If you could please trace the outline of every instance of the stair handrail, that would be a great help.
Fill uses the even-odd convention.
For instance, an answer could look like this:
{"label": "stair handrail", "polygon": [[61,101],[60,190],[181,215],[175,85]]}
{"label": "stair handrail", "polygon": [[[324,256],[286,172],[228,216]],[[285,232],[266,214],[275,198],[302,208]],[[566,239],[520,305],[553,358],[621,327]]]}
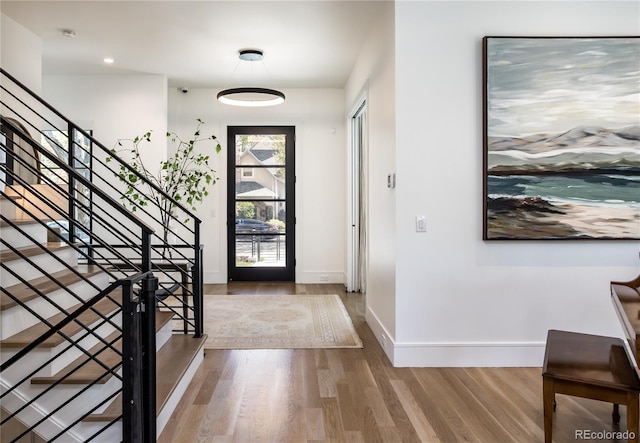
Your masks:
{"label": "stair handrail", "polygon": [[[123,215],[129,219],[142,229],[144,235],[148,234],[152,234],[155,230],[134,214],[126,209],[122,204],[96,186],[90,181],[80,174],[74,169],[57,157],[52,155],[38,143],[30,138],[23,138],[27,143],[38,152],[45,155],[53,162],[76,180],[80,182],[105,201]],[[21,130],[4,116],[0,116],[0,120],[4,126],[6,125],[17,131]]]}
{"label": "stair handrail", "polygon": [[[0,372],[5,371],[23,358],[41,344],[54,335],[60,333],[65,326],[78,319],[81,314],[92,308],[100,301],[118,288],[123,289],[123,303],[121,310],[123,317],[122,333],[123,337],[122,365],[123,371],[123,406],[122,413],[124,442],[156,442],[156,393],[155,389],[156,377],[156,367],[155,352],[148,352],[152,349],[155,351],[155,340],[154,295],[157,288],[157,279],[150,270],[116,280],[66,317],[30,343],[0,365]],[[133,286],[139,284],[143,285],[141,289],[134,297]],[[66,429],[69,429],[82,419],[78,420]],[[141,312],[141,318],[134,315]],[[139,376],[132,376],[137,371]],[[141,411],[140,415],[134,411]],[[26,434],[27,430],[19,438]],[[66,431],[60,433],[56,438]]]}
{"label": "stair handrail", "polygon": [[[195,337],[201,337],[203,330],[203,319],[201,295],[202,289],[201,277],[203,273],[202,264],[202,246],[199,240],[199,228],[193,232],[194,236],[194,243],[190,244],[180,237],[184,244],[172,244],[171,249],[178,253],[178,260],[185,260],[190,264],[192,285],[174,280],[174,290],[181,290],[193,296],[193,306],[188,306],[185,298],[182,305],[182,314],[179,310],[173,309],[178,307],[169,305],[160,300],[159,302],[163,309],[168,309],[182,319],[183,325],[182,332],[188,334],[191,327],[195,332]],[[54,153],[50,152],[26,133],[21,138],[34,152],[42,158],[46,158],[63,173],[68,173],[71,177],[78,178],[78,183],[85,186],[92,191],[99,189],[94,196],[104,198],[106,194],[82,174],[78,175],[73,167]],[[122,245],[107,245],[82,242],[79,248],[87,247],[91,250],[106,247],[109,251],[114,252],[120,248],[135,248],[137,244],[126,240]],[[117,260],[131,264],[130,260],[116,252],[116,259],[107,260],[108,264],[116,264],[116,269],[120,269],[121,265],[117,264]],[[58,214],[68,218],[67,208],[61,213],[61,208],[49,204],[45,199],[41,201]],[[113,199],[109,207],[115,206],[120,213],[124,213],[128,216],[133,214]],[[16,133],[19,128],[14,125],[14,120],[5,118],[1,121],[10,130]],[[31,185],[16,176],[20,180],[20,184],[37,196],[43,197],[37,189],[31,189]],[[74,205],[78,204],[77,208],[88,214],[92,210],[75,199]],[[189,258],[178,251],[183,248],[188,248],[194,251],[194,256]],[[168,275],[163,267],[158,267],[153,262],[150,267],[161,274]],[[73,248],[95,264],[101,266],[71,243]],[[50,184],[59,193],[68,193],[55,183]],[[80,225],[82,232],[89,233],[84,226]],[[35,218],[28,210],[22,209],[29,215]],[[62,178],[60,173],[55,173],[55,177]],[[31,165],[27,164],[22,166],[31,169]],[[21,156],[15,158],[22,163]],[[152,245],[152,249],[163,245]],[[31,171],[39,174],[40,169]],[[134,266],[138,271],[142,266]],[[55,236],[62,239],[58,234],[54,232]],[[193,313],[193,317],[189,317],[188,313]],[[24,145],[20,148],[26,152]],[[127,230],[132,233],[131,229]]]}
{"label": "stair handrail", "polygon": [[[59,111],[6,71],[0,67],[0,74],[4,75],[30,95],[33,98],[48,109],[68,125],[88,139],[96,146],[100,148],[104,153],[115,159],[121,164],[126,167],[128,171],[136,175],[144,184],[149,186],[165,198],[174,199],[154,183],[150,181],[142,174],[131,166],[123,159],[101,143],[75,123],[63,115]],[[201,223],[201,219],[194,214],[193,212],[177,200],[174,205],[183,212],[190,218],[194,219],[197,224]],[[31,107],[19,98],[0,85],[0,87],[26,107]],[[40,118],[42,116],[36,113]]]}
{"label": "stair handrail", "polygon": [[[0,89],[4,91],[18,103],[43,122],[60,131],[58,127],[41,114],[45,109],[51,112],[55,118],[66,124],[69,137],[66,149],[70,160],[72,155],[71,146],[80,146],[72,138],[72,134],[76,133],[81,135],[100,151],[112,159],[119,165],[123,166],[128,173],[135,175],[138,179],[134,189],[142,193],[142,187],[147,186],[164,198],[174,200],[174,206],[180,213],[180,219],[193,220],[193,226],[188,228],[189,235],[193,235],[193,240],[186,240],[178,233],[174,234],[175,238],[184,243],[180,245],[172,244],[169,249],[178,255],[176,257],[164,255],[164,249],[160,258],[173,262],[184,260],[192,264],[191,285],[187,286],[182,285],[182,289],[192,294],[193,306],[184,305],[194,313],[194,318],[183,317],[186,332],[188,323],[194,327],[196,337],[202,336],[203,330],[202,296],[203,282],[203,257],[200,236],[201,219],[182,203],[173,199],[170,195],[135,169],[121,157],[114,153],[112,149],[107,148],[90,134],[65,116],[28,87],[14,77],[4,69],[0,67],[0,75],[4,76],[44,108],[40,111],[28,104],[0,82]],[[48,138],[44,133],[29,120],[24,118],[7,104],[3,103],[5,107],[18,117],[25,120],[33,128],[42,135]],[[180,252],[181,248],[191,250],[194,255],[190,258]],[[152,215],[145,208],[137,207],[155,220],[159,221],[156,215]],[[75,222],[74,218],[69,218],[69,227],[75,232]],[[156,248],[166,246],[166,242],[159,245],[151,244],[155,252],[159,252]],[[99,157],[94,155],[94,159],[104,166],[105,164]],[[179,221],[175,214],[169,214],[173,220]],[[127,198],[125,194],[121,194],[121,200]],[[118,175],[112,170],[114,177]],[[171,309],[166,303],[164,307]],[[159,211],[164,210],[158,206]],[[123,201],[119,205],[124,206]]]}
{"label": "stair handrail", "polygon": [[[123,290],[123,302],[121,308],[123,319],[122,336],[125,349],[122,354],[123,434],[125,441],[155,441],[156,432],[155,425],[155,294],[158,288],[158,279],[153,275],[151,238],[155,230],[111,196],[74,168],[73,157],[76,151],[71,149],[76,143],[73,133],[79,133],[104,152],[115,158],[113,154],[91,136],[68,119],[0,67],[0,72],[65,123],[69,132],[69,164],[52,154],[9,119],[1,116],[0,123],[15,134],[38,154],[44,154],[56,167],[68,175],[69,183],[68,196],[71,203],[76,188],[72,183],[82,184],[97,199],[104,203],[106,208],[114,208],[123,216],[124,222],[137,227],[141,232],[141,244],[129,245],[141,254],[141,267],[136,274],[121,278],[110,284],[54,325],[50,324],[45,332],[0,365],[0,373],[13,366],[45,341],[56,334],[64,335],[61,329],[73,322],[77,322],[80,315],[89,310],[119,287]],[[177,203],[177,207],[194,220],[194,236],[199,240],[199,228],[201,221],[182,205]],[[26,107],[28,114],[32,113],[46,122],[44,117],[0,84],[0,88]],[[194,256],[196,272],[201,276],[201,253]],[[69,205],[69,228],[73,222],[75,203]],[[201,277],[192,283],[194,290],[201,295]],[[5,108],[22,119],[19,113],[3,102]],[[75,426],[76,422],[54,437],[54,440]],[[116,159],[139,176],[123,159]],[[201,251],[200,244],[185,246]],[[25,120],[31,127],[35,128],[33,121]],[[194,305],[198,307],[199,300],[194,296]],[[161,190],[163,196],[171,198]],[[123,238],[125,245],[129,238]],[[35,426],[47,417],[43,417]],[[64,403],[57,408],[64,407]]]}

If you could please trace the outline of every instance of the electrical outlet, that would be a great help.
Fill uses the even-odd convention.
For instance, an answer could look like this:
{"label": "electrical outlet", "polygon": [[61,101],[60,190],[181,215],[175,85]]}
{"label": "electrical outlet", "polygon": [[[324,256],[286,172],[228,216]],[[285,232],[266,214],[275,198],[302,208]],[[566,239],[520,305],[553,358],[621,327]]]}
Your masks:
{"label": "electrical outlet", "polygon": [[329,278],[328,280],[328,275],[326,274],[321,274],[319,278],[320,282],[328,282]]}
{"label": "electrical outlet", "polygon": [[383,332],[381,335],[381,343],[383,347],[386,347],[387,343],[387,338],[385,334]]}

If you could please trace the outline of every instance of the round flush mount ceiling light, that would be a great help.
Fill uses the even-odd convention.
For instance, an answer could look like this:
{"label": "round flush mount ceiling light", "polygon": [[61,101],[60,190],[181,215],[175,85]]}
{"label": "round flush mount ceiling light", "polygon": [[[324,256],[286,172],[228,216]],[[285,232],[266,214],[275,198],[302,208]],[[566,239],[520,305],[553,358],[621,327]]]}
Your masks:
{"label": "round flush mount ceiling light", "polygon": [[[235,106],[252,107],[263,107],[277,105],[282,103],[286,100],[284,93],[273,89],[258,87],[240,87],[238,88],[232,88],[221,91],[217,94],[217,99],[222,103]],[[248,49],[239,51],[239,56],[240,60],[249,62],[262,61],[264,57],[262,51],[255,49]]]}
{"label": "round flush mount ceiling light", "polygon": [[271,106],[283,103],[285,100],[285,95],[281,92],[273,89],[253,87],[243,87],[239,88],[234,88],[223,90],[217,94],[217,99],[222,103],[230,105],[250,107],[258,107]]}
{"label": "round flush mount ceiling light", "polygon": [[247,49],[245,50],[240,50],[239,53],[239,58],[244,61],[251,61],[249,62],[258,61],[262,61],[264,57],[263,52],[259,50],[253,49]]}

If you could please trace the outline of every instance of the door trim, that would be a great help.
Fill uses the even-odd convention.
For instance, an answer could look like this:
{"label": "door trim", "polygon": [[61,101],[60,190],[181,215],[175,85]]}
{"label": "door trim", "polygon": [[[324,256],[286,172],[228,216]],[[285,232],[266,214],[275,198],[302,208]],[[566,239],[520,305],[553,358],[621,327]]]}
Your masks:
{"label": "door trim", "polygon": [[[291,125],[263,126],[246,125],[248,126],[227,126],[227,147],[228,151],[227,168],[228,181],[227,186],[227,275],[228,281],[295,281],[295,229],[296,225],[295,212],[295,149],[296,140],[295,133],[295,126]],[[285,226],[285,266],[257,266],[242,267],[236,266],[236,237],[235,233],[236,211],[236,160],[236,150],[235,141],[237,135],[249,135],[252,134],[284,134],[286,138],[285,150],[286,154],[285,169]],[[261,168],[274,167],[272,164],[262,166],[255,166]],[[265,201],[283,201],[277,199]]]}

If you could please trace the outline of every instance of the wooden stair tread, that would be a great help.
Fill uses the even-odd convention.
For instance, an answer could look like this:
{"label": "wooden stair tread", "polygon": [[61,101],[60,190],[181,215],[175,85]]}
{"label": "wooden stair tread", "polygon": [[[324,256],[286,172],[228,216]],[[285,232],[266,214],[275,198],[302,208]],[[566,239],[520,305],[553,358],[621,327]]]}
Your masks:
{"label": "wooden stair tread", "polygon": [[[30,218],[26,219],[11,219],[11,223],[20,226],[34,224],[40,224],[44,223],[45,224],[50,221],[52,220],[48,219],[45,220],[41,219],[37,219]],[[5,227],[10,226],[12,225],[8,222],[4,220],[0,220],[0,227]]]}
{"label": "wooden stair tread", "polygon": [[25,198],[21,195],[15,194],[7,194],[5,193],[4,195],[0,195],[0,200],[17,200],[23,198]]}
{"label": "wooden stair tread", "polygon": [[[30,380],[32,384],[52,384],[62,379],[69,374],[71,374],[59,383],[64,384],[88,384],[101,377],[97,384],[104,384],[111,377],[111,373],[106,373],[106,369],[99,364],[92,360],[85,363],[87,356],[83,354],[52,377],[34,377]],[[121,339],[118,338],[121,333],[117,331],[104,338],[107,343],[114,343],[109,347],[105,347],[104,343],[99,343],[90,349],[89,353],[101,362],[107,367],[117,371],[121,360],[119,353],[122,349]]]}
{"label": "wooden stair tread", "polygon": [[[70,270],[63,270],[51,274],[50,276],[43,276],[30,281],[30,284],[43,294],[47,294],[61,288],[50,278],[52,277],[60,281],[63,286],[69,286],[82,280],[83,279]],[[23,303],[40,296],[39,294],[24,283],[20,283],[5,289]],[[99,267],[82,265],[71,268],[78,271],[83,277],[88,278],[103,272]],[[4,293],[0,293],[0,311],[15,306],[17,303]]]}
{"label": "wooden stair tread", "polygon": [[[61,379],[68,374],[72,374],[61,382],[61,384],[88,384],[99,378],[98,383],[106,383],[112,375],[109,373],[105,374],[106,370],[103,366],[94,361],[85,362],[87,356],[83,354],[52,377],[35,377],[31,379],[31,384],[52,384]],[[105,345],[101,342],[90,349],[89,353],[94,356],[107,367],[118,369],[117,367],[121,362],[121,357],[117,351],[121,351],[122,347],[121,339],[119,338],[109,347],[105,349]],[[173,317],[172,313],[164,311],[156,311],[156,333]],[[105,341],[109,343],[115,340],[122,332],[117,331],[105,338]]]}
{"label": "wooden stair tread", "polygon": [[[156,373],[156,409],[159,413],[167,402],[186,371],[195,357],[204,345],[207,337],[206,334],[199,338],[195,338],[191,335],[179,334],[174,334],[169,340],[158,352],[156,356],[156,364],[157,368]],[[102,414],[93,414],[84,419],[87,421],[110,421],[117,420],[122,414],[122,394],[119,394]]]}
{"label": "wooden stair tread", "polygon": [[[24,256],[29,257],[43,254],[52,253],[72,247],[70,244],[63,242],[46,242],[44,251],[39,245],[17,248]],[[0,262],[4,263],[22,259],[18,254],[10,250],[4,250],[0,252]]]}
{"label": "wooden stair tread", "polygon": [[[95,304],[95,311],[90,309],[82,313],[77,319],[84,325],[90,325],[98,320],[101,313],[104,317],[117,309],[119,309],[122,303],[122,294],[121,290],[115,290],[111,295],[114,301],[106,297]],[[0,346],[7,348],[22,348],[32,342],[50,329],[45,323],[40,322],[16,334],[1,341]],[[40,345],[41,348],[54,347],[66,341],[60,334],[55,334]],[[72,322],[62,328],[62,332],[68,336],[72,336],[84,329],[76,322]],[[55,325],[67,317],[67,313],[61,312],[47,319],[50,323]],[[81,304],[78,304],[66,310],[72,312],[80,308]]]}

